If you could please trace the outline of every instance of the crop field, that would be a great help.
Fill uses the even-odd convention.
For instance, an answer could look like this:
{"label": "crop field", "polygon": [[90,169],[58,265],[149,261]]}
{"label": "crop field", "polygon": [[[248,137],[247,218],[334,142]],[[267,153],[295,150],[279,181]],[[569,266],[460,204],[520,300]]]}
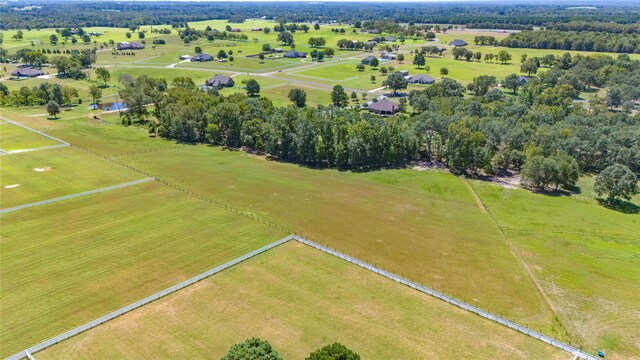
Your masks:
{"label": "crop field", "polygon": [[98,356],[116,359],[144,357],[159,358],[220,358],[232,344],[253,336],[269,340],[284,358],[299,359],[321,346],[336,341],[345,344],[365,358],[394,358],[413,359],[436,358],[467,358],[471,357],[523,359],[527,358],[562,359],[568,355],[525,336],[480,318],[336,258],[296,242],[290,242],[158,301],[38,353],[38,359],[76,358],[89,359]]}
{"label": "crop field", "polygon": [[2,157],[2,178],[0,183],[2,187],[2,192],[0,196],[2,208],[7,208],[95,189],[102,188],[143,178],[145,176],[128,169],[94,157],[76,149],[66,147],[53,149],[6,155]]}
{"label": "crop field", "polygon": [[2,215],[0,257],[2,261],[0,307],[2,314],[0,340],[3,344],[0,355],[4,357],[105,314],[276,240],[286,235],[273,228],[204,202],[156,182],[150,182],[133,186],[9,213]]}
{"label": "crop field", "polygon": [[15,151],[27,150],[41,147],[57,145],[61,143],[16,125],[6,122],[0,124],[0,148],[6,152]]}
{"label": "crop field", "polygon": [[[553,197],[478,182],[474,185],[485,203],[504,229],[507,236],[530,265],[543,287],[560,321],[579,343],[589,347],[603,348],[612,351],[617,358],[631,358],[640,356],[640,349],[634,334],[640,323],[637,313],[640,303],[637,296],[640,292],[638,259],[640,259],[640,217],[636,214],[625,214],[599,206],[592,196],[593,178],[586,178],[580,183],[583,196]],[[636,205],[640,204],[640,199],[635,198]]]}

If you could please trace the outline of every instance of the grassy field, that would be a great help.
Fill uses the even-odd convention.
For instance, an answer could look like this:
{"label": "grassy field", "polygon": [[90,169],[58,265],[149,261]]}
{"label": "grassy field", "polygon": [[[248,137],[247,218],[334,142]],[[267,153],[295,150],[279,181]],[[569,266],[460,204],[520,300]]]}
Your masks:
{"label": "grassy field", "polygon": [[0,126],[0,148],[7,152],[12,151],[25,150],[48,146],[57,145],[61,143],[43,136],[39,134],[10,123],[2,123]]}
{"label": "grassy field", "polygon": [[126,168],[92,156],[76,149],[66,147],[61,148],[7,155],[2,157],[2,177],[0,181],[2,188],[0,199],[3,208],[7,208],[62,196],[105,187],[143,178],[144,176]]}
{"label": "grassy field", "polygon": [[0,296],[0,341],[2,345],[0,356],[4,357],[191,277],[286,235],[270,227],[206,203],[155,182],[143,184],[2,215],[0,251],[1,268],[0,283],[3,290]]}
{"label": "grassy field", "polygon": [[[606,350],[608,358],[626,359],[640,356],[640,347],[636,330],[640,327],[637,311],[640,305],[637,295],[640,291],[640,234],[640,216],[636,214],[626,214],[608,209],[598,204],[593,195],[593,177],[587,177],[580,180],[581,194],[576,196],[550,196],[478,182],[474,184],[483,200],[505,230],[506,235],[513,243],[539,279],[559,319],[576,341],[589,348],[601,348]],[[640,205],[640,198],[636,197],[635,203]]]}
{"label": "grassy field", "polygon": [[337,340],[358,353],[365,359],[388,358],[415,359],[438,358],[499,358],[522,359],[530,358],[563,359],[569,356],[537,341],[468,313],[348,263],[298,243],[288,243],[195,285],[37,354],[38,359],[55,359],[64,358],[87,359],[102,357],[114,359],[141,358],[220,358],[232,344],[253,336],[269,340],[278,352],[286,359],[302,359],[313,350]]}
{"label": "grassy field", "polygon": [[[239,152],[231,152],[203,146],[164,150],[161,154],[144,153],[121,156],[121,160],[186,187],[270,219],[343,251],[482,306],[537,326],[550,326],[551,316],[532,284],[511,255],[487,215],[483,214],[460,179],[446,173],[421,173],[411,170],[390,170],[367,173],[340,172],[333,170],[320,171],[292,165],[271,162]],[[465,226],[458,225],[461,217],[465,219]]]}

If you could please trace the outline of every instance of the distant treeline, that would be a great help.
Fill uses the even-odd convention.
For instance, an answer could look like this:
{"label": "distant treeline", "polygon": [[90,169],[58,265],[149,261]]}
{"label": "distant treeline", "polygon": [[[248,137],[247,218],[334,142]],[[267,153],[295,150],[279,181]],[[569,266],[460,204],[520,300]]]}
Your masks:
{"label": "distant treeline", "polygon": [[545,30],[541,31],[525,31],[511,34],[500,42],[503,46],[515,48],[527,48],[548,49],[605,52],[624,53],[640,53],[640,35],[636,34],[618,33],[614,34],[602,32],[594,32],[586,31],[582,32],[570,31]]}
{"label": "distant treeline", "polygon": [[640,23],[630,24],[622,24],[607,22],[577,21],[576,22],[560,23],[550,23],[544,26],[548,30],[571,31],[580,31],[603,32],[610,33],[633,34],[640,34]]}
{"label": "distant treeline", "polygon": [[1,4],[2,21],[0,29],[25,29],[103,26],[116,27],[129,27],[133,25],[168,25],[215,19],[228,19],[232,22],[240,22],[246,18],[262,17],[283,22],[328,22],[333,21],[345,23],[381,19],[388,19],[400,23],[421,23],[467,25],[478,28],[528,29],[532,26],[541,26],[551,23],[564,23],[573,21],[612,22],[622,24],[635,24],[640,16],[640,8],[628,6],[604,6],[597,9],[571,9],[558,5],[525,5],[521,4],[507,5],[473,5],[417,3],[327,3],[315,3],[289,2],[285,3],[245,2],[178,2],[43,2],[41,7],[35,7],[29,10],[16,10],[33,3],[22,1]]}

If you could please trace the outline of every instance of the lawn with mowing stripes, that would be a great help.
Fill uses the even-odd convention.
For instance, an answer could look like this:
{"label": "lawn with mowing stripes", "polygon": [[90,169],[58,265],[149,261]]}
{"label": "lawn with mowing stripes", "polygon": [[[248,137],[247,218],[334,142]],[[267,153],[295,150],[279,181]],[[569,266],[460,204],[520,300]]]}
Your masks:
{"label": "lawn with mowing stripes", "polygon": [[36,354],[37,359],[55,359],[64,358],[87,359],[101,357],[113,359],[148,358],[196,358],[219,359],[233,344],[254,336],[268,340],[285,359],[301,359],[317,348],[337,341],[356,351],[365,359],[492,358],[524,359],[528,358],[555,359],[568,358],[567,354],[533,339],[481,318],[327,254],[296,242],[289,242],[194,285]]}
{"label": "lawn with mowing stripes", "polygon": [[[607,358],[624,359],[640,357],[640,336],[636,329],[640,328],[639,308],[640,278],[640,215],[636,213],[626,214],[603,207],[593,197],[593,177],[585,177],[579,182],[580,194],[569,196],[554,196],[538,194],[519,189],[508,189],[492,184],[480,182],[473,183],[483,201],[494,215],[517,250],[530,266],[551,302],[560,321],[575,341],[588,349],[605,349]],[[634,199],[636,208],[640,203],[640,196]]]}
{"label": "lawn with mowing stripes", "polygon": [[[6,208],[96,189],[140,179],[145,176],[103,159],[92,156],[74,148],[66,147],[60,148],[13,154],[3,156],[0,168],[2,175],[0,182],[2,189],[0,196],[1,207]],[[48,139],[34,133],[37,136]]]}
{"label": "lawn with mowing stripes", "polygon": [[0,322],[1,357],[5,357],[207,270],[280,238],[286,234],[247,218],[209,204],[156,182],[152,182],[2,215],[0,253],[1,267]]}
{"label": "lawn with mowing stripes", "polygon": [[34,132],[10,123],[0,124],[0,148],[7,152],[11,151],[31,149],[35,148],[58,145],[61,143]]}
{"label": "lawn with mowing stripes", "polygon": [[295,165],[269,161],[240,152],[198,145],[165,150],[160,153],[143,153],[121,156],[120,160],[184,187],[277,222],[312,239],[411,279],[534,327],[550,330],[552,316],[533,284],[514,258],[489,217],[481,211],[461,179],[444,172],[420,172],[412,170],[385,170],[359,173],[309,169]]}

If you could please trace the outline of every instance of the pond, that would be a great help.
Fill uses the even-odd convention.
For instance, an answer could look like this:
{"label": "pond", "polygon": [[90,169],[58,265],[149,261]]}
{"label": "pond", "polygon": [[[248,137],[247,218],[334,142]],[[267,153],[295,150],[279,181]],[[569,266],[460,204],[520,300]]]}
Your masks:
{"label": "pond", "polygon": [[100,109],[104,111],[124,110],[128,108],[127,104],[121,101],[117,101],[115,102],[108,102],[96,104],[90,104],[89,109],[94,110]]}

